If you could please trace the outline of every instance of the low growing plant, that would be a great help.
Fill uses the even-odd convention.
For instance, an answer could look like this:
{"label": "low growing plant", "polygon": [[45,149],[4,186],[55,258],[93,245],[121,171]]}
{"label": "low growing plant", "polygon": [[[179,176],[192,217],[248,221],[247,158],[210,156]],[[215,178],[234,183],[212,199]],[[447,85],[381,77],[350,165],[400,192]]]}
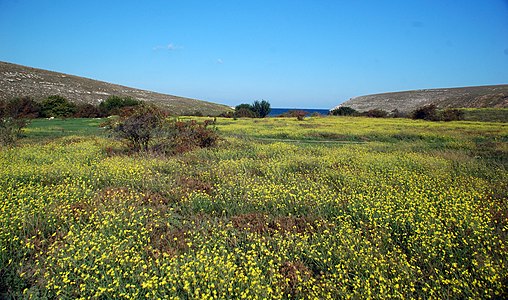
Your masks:
{"label": "low growing plant", "polygon": [[22,129],[27,126],[27,121],[23,119],[17,119],[10,117],[0,118],[0,144],[4,146],[8,146],[13,145],[17,141],[21,134]]}

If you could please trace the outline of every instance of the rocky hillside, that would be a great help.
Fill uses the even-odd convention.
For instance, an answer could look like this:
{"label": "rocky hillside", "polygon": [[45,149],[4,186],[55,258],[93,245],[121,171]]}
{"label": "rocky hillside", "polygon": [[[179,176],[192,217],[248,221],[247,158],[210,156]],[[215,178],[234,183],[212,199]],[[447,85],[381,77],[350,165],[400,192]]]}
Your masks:
{"label": "rocky hillside", "polygon": [[361,112],[373,109],[379,109],[390,112],[396,109],[402,112],[410,112],[422,106],[430,104],[434,104],[439,108],[508,108],[508,85],[495,85],[491,86],[484,86],[453,88],[429,89],[377,94],[355,97],[336,107],[345,106],[350,107]]}
{"label": "rocky hillside", "polygon": [[228,106],[193,99],[163,94],[142,90],[76,76],[28,67],[4,62],[0,62],[0,100],[7,100],[16,97],[29,96],[37,100],[52,95],[60,95],[76,103],[84,103],[97,104],[101,101],[107,99],[109,95],[129,96],[139,100],[155,103],[166,108],[175,114],[192,114],[198,112],[204,115],[217,115],[222,112],[230,110]]}

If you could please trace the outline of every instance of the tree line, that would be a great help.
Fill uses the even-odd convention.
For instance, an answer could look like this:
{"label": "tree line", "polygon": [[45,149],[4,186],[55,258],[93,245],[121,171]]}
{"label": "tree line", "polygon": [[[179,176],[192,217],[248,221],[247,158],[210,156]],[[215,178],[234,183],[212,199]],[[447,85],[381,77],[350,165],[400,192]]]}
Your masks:
{"label": "tree line", "polygon": [[0,117],[4,118],[9,117],[17,119],[50,118],[97,118],[120,114],[127,109],[141,104],[142,102],[131,97],[111,96],[97,105],[85,103],[74,103],[63,97],[58,95],[51,95],[41,101],[36,101],[30,97],[20,97],[5,101],[0,101]]}
{"label": "tree line", "polygon": [[17,139],[21,136],[22,129],[28,125],[28,120],[38,118],[97,118],[106,117],[112,115],[128,115],[133,108],[142,105],[142,102],[129,97],[111,96],[97,105],[87,104],[76,104],[59,95],[52,95],[40,101],[36,101],[30,97],[20,97],[5,101],[5,100],[0,101],[0,146],[13,145]]}
{"label": "tree line", "polygon": [[390,112],[378,109],[373,109],[363,112],[359,112],[351,107],[343,106],[337,108],[331,111],[330,114],[336,116],[359,116],[381,118],[391,117],[398,118],[406,118],[419,119],[431,121],[455,121],[464,119],[464,112],[458,109],[448,108],[449,109],[439,110],[435,104],[430,104],[418,108],[408,113],[401,112],[396,109]]}

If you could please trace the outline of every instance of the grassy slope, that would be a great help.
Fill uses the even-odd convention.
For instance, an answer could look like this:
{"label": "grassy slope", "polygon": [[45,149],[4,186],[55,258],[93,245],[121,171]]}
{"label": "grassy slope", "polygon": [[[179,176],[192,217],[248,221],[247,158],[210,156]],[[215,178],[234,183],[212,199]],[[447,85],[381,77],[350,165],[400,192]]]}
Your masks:
{"label": "grassy slope", "polygon": [[[105,149],[117,144],[104,138],[88,135],[97,130],[93,122],[67,120],[57,124],[73,135],[61,137],[52,120],[39,120],[26,131],[28,138],[17,148],[0,151],[0,266],[3,277],[0,287],[5,296],[20,293],[26,288],[24,297],[75,298],[155,298],[167,296],[201,299],[208,296],[222,298],[362,298],[369,294],[375,298],[484,298],[505,293],[508,267],[506,231],[507,210],[508,127],[499,123],[455,122],[441,123],[396,119],[336,118],[236,120],[219,118],[216,127],[225,139],[219,147],[168,158],[145,156],[108,156]],[[323,143],[301,143],[307,141],[363,141],[359,144]],[[33,136],[41,132],[47,137],[43,142]],[[83,128],[83,135],[72,130],[77,127]],[[276,141],[291,138],[291,143]]]}

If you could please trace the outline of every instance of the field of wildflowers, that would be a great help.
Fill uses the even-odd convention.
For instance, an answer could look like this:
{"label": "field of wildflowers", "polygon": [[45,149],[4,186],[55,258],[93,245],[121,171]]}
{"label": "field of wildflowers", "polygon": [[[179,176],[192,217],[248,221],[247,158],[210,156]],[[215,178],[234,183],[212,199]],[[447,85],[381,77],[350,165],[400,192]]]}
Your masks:
{"label": "field of wildflowers", "polygon": [[285,118],[251,119],[218,119],[216,127],[223,139],[218,146],[169,157],[145,154],[125,155],[110,150],[123,146],[102,134],[95,123],[82,123],[83,130],[66,131],[64,127],[76,125],[69,119],[53,136],[47,121],[39,121],[26,129],[24,140],[14,148],[0,150],[0,298],[73,299],[295,299],[401,298],[454,299],[504,298],[508,297],[508,124],[464,122],[439,123],[401,119],[381,119],[324,117],[300,120]]}

